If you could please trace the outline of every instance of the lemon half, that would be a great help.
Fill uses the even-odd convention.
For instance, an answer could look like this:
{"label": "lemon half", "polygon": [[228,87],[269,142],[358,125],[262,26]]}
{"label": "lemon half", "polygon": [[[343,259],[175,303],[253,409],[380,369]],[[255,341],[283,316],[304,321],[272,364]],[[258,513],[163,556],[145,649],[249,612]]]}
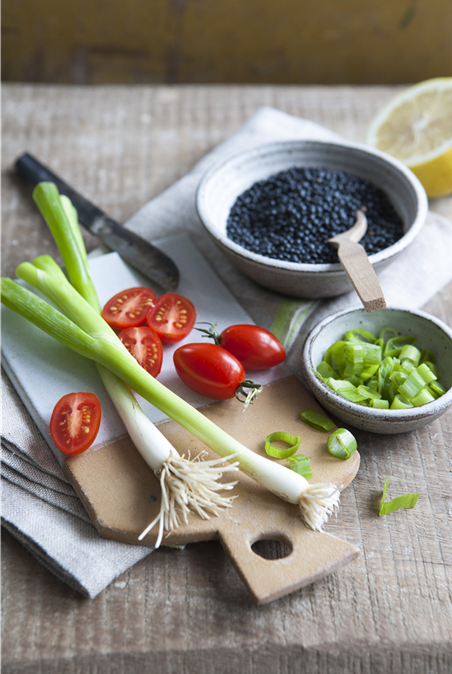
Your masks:
{"label": "lemon half", "polygon": [[397,158],[409,167],[422,183],[429,197],[439,197],[452,193],[452,77],[430,79],[405,89],[383,106],[371,122],[365,136],[365,143]]}

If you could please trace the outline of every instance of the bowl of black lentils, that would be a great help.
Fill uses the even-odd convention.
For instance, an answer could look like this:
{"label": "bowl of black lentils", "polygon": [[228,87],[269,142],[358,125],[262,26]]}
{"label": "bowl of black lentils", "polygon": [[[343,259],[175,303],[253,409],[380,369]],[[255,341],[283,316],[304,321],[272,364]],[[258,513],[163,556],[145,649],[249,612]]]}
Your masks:
{"label": "bowl of black lentils", "polygon": [[376,272],[391,263],[412,243],[426,221],[428,202],[424,189],[413,173],[397,160],[385,154],[358,144],[346,144],[318,141],[290,141],[264,145],[238,153],[214,165],[201,179],[196,197],[198,215],[207,232],[229,260],[243,273],[264,287],[285,295],[303,298],[317,298],[338,296],[352,290],[352,286],[337,257],[337,252],[326,241],[354,225],[358,208],[365,208],[368,225],[367,232],[361,241]]}

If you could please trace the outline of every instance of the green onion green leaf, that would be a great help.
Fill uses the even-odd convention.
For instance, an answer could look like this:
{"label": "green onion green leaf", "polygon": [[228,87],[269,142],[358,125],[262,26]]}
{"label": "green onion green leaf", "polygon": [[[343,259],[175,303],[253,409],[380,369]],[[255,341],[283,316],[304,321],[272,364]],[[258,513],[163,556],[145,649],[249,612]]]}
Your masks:
{"label": "green onion green leaf", "polygon": [[309,458],[301,454],[297,454],[286,459],[289,464],[289,468],[305,478],[307,480],[312,479],[312,471],[310,462]]}
{"label": "green onion green leaf", "polygon": [[384,484],[381,504],[379,512],[379,517],[393,512],[402,508],[413,508],[419,499],[420,493],[412,494],[405,494],[385,503],[385,498],[389,482],[389,477],[387,477]]}
{"label": "green onion green leaf", "polygon": [[300,414],[301,417],[304,422],[317,430],[321,431],[326,432],[333,430],[335,424],[329,419],[324,415],[315,411],[311,408],[309,408]]}

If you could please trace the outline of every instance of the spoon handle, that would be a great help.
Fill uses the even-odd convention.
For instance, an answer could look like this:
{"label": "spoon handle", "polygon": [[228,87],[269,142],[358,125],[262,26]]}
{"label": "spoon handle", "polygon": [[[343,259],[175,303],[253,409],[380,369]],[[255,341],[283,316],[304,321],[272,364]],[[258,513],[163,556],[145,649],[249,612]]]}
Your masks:
{"label": "spoon handle", "polygon": [[386,302],[383,291],[373,268],[362,245],[349,240],[345,240],[340,243],[337,251],[339,259],[362,302],[366,311],[370,312],[381,309],[386,307]]}

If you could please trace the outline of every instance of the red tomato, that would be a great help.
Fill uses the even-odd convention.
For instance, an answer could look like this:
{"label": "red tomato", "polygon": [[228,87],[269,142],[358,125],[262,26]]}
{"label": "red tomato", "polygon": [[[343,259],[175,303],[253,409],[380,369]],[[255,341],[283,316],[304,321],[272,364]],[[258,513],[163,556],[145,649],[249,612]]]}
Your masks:
{"label": "red tomato", "polygon": [[118,337],[127,349],[144,369],[155,378],[160,373],[163,359],[163,349],[161,340],[154,330],[146,326],[140,326],[138,327],[128,328],[120,332]]}
{"label": "red tomato", "polygon": [[146,320],[146,315],[156,298],[156,294],[150,289],[146,287],[134,287],[123,291],[115,295],[107,302],[102,311],[102,315],[105,321],[112,327],[121,330],[130,327],[135,327],[144,324]]}
{"label": "red tomato", "polygon": [[146,317],[147,324],[158,333],[163,343],[174,343],[183,339],[193,328],[196,318],[196,311],[194,305],[186,298],[176,293],[168,293],[159,297],[149,311]]}
{"label": "red tomato", "polygon": [[275,366],[283,362],[287,356],[283,346],[279,341],[272,333],[265,329],[254,325],[240,324],[231,326],[222,331],[220,335],[219,344],[225,349],[236,357],[243,365],[246,370],[261,370]]}
{"label": "red tomato", "polygon": [[238,387],[245,379],[245,371],[242,364],[231,354],[219,346],[212,344],[193,343],[183,345],[176,350],[173,357],[175,368],[181,380],[192,390],[204,396],[221,400],[233,398]]}
{"label": "red tomato", "polygon": [[50,423],[50,433],[53,440],[58,449],[68,455],[76,455],[88,449],[95,439],[99,429],[101,417],[101,408],[99,400],[95,394],[87,392],[80,392],[67,394],[60,399],[53,410]]}

